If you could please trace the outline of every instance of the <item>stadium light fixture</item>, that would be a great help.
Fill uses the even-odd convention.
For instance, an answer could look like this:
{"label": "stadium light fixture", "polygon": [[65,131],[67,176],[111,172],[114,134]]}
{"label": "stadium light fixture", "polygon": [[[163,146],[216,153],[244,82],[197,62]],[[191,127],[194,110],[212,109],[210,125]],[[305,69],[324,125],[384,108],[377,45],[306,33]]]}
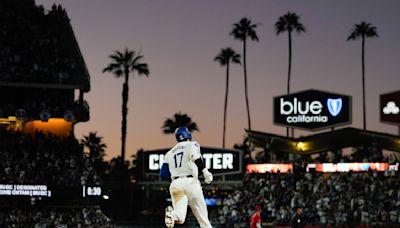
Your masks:
{"label": "stadium light fixture", "polygon": [[65,111],[64,115],[64,119],[69,122],[73,122],[75,119],[76,118],[74,114],[71,110],[66,110],[68,111]]}
{"label": "stadium light fixture", "polygon": [[40,116],[41,121],[44,122],[48,122],[48,121],[51,117],[51,116],[50,112],[46,110],[42,110],[39,116]]}
{"label": "stadium light fixture", "polygon": [[25,110],[23,109],[17,109],[15,115],[17,120],[21,120],[22,121],[26,120],[27,116],[27,114]]}
{"label": "stadium light fixture", "polygon": [[307,148],[307,143],[300,141],[296,143],[296,148],[300,151],[302,152],[306,150]]}

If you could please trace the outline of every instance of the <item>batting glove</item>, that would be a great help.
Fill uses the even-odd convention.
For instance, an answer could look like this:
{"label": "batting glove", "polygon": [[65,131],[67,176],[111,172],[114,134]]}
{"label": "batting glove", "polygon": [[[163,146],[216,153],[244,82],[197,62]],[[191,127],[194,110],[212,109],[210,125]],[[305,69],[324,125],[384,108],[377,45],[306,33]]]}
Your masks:
{"label": "batting glove", "polygon": [[206,184],[210,184],[213,180],[213,176],[212,173],[209,172],[207,168],[204,168],[202,171],[204,178],[204,180]]}

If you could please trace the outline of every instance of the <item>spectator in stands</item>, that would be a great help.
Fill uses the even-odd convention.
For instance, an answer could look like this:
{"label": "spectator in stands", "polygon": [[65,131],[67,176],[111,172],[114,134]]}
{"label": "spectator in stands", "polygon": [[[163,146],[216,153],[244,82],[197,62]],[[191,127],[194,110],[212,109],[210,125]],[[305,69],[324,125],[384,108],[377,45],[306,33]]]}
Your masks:
{"label": "spectator in stands", "polygon": [[296,206],[295,209],[295,214],[291,221],[291,224],[292,228],[303,228],[305,225],[306,224],[304,220],[303,212],[303,208],[300,206]]}

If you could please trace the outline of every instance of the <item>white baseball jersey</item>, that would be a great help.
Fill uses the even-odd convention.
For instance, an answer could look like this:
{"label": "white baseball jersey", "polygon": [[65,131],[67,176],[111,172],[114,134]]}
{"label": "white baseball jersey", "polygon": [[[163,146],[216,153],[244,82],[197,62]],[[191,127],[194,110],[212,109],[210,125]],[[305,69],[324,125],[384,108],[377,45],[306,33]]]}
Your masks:
{"label": "white baseball jersey", "polygon": [[185,176],[192,175],[197,178],[198,176],[198,169],[194,161],[201,158],[200,146],[197,142],[193,141],[185,141],[175,144],[177,145],[167,152],[164,158],[164,163],[167,163],[172,177],[180,177]]}
{"label": "white baseball jersey", "polygon": [[[198,169],[194,161],[201,158],[200,146],[197,142],[191,141],[184,141],[177,144],[177,145],[167,152],[164,158],[164,163],[167,163],[171,174],[172,180],[169,188],[172,202],[174,219],[177,224],[183,224],[186,217],[188,204],[189,205],[201,228],[212,228],[211,224],[208,218],[208,213],[201,185],[198,179]],[[190,175],[194,177],[186,177]],[[176,178],[181,177],[183,178]]]}

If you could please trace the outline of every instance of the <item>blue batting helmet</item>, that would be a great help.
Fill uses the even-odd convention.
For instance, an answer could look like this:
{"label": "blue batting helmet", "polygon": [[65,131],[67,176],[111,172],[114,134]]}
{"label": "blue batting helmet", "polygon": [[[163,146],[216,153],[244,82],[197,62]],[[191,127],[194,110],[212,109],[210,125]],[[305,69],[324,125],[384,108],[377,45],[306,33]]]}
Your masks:
{"label": "blue batting helmet", "polygon": [[192,139],[192,136],[188,129],[185,127],[180,127],[175,130],[175,136],[177,141],[180,142],[181,142],[187,139]]}

